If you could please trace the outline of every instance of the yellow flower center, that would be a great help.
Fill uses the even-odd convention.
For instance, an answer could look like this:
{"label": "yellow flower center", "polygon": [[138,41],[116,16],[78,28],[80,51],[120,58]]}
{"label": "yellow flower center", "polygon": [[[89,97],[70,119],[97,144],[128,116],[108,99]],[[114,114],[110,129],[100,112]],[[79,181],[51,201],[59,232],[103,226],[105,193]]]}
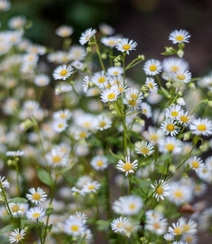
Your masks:
{"label": "yellow flower center", "polygon": [[57,164],[58,163],[61,161],[61,156],[57,155],[53,156],[52,159],[53,163]]}
{"label": "yellow flower center", "polygon": [[103,167],[103,162],[104,161],[101,160],[97,161],[97,166],[101,167],[102,165]]}
{"label": "yellow flower center", "polygon": [[168,124],[166,127],[167,131],[169,131],[170,132],[174,130],[175,128],[173,124]]}
{"label": "yellow flower center", "polygon": [[183,196],[183,194],[181,190],[176,190],[175,193],[174,193],[176,198],[182,198]]}
{"label": "yellow flower center", "polygon": [[88,188],[90,190],[92,190],[96,187],[93,185],[89,185]]}
{"label": "yellow flower center", "polygon": [[144,154],[148,154],[149,153],[149,149],[147,147],[143,147],[142,149],[141,147],[141,152]]}
{"label": "yellow flower center", "polygon": [[174,144],[168,143],[170,144],[166,144],[166,149],[171,152],[173,151],[175,147]]}
{"label": "yellow flower center", "polygon": [[98,83],[104,83],[106,79],[104,78],[106,77],[101,77],[98,79]]}
{"label": "yellow flower center", "polygon": [[127,51],[129,50],[131,46],[128,44],[124,44],[123,47],[124,50]]}
{"label": "yellow flower center", "polygon": [[63,113],[61,114],[60,115],[61,120],[62,119],[66,119],[66,115],[67,114]]}
{"label": "yellow flower center", "polygon": [[117,224],[117,228],[122,228],[123,227],[123,223],[121,222]]}
{"label": "yellow flower center", "polygon": [[133,203],[132,202],[129,206],[129,207],[131,210],[135,209],[136,205]]}
{"label": "yellow flower center", "polygon": [[188,224],[184,224],[183,227],[183,232],[186,232],[190,230],[190,228]]}
{"label": "yellow flower center", "polygon": [[79,230],[79,226],[77,225],[72,225],[71,228],[72,231],[77,232]]}
{"label": "yellow flower center", "polygon": [[136,100],[138,96],[137,94],[132,94],[131,93],[130,98]]}
{"label": "yellow flower center", "polygon": [[11,209],[13,213],[14,212],[18,212],[20,209],[18,205],[13,205]]}
{"label": "yellow flower center", "polygon": [[158,222],[154,222],[153,225],[154,229],[159,229],[160,228],[160,224]]}
{"label": "yellow flower center", "polygon": [[99,123],[99,127],[105,127],[106,123],[105,121],[100,121]]}
{"label": "yellow flower center", "polygon": [[179,41],[183,41],[184,40],[184,36],[180,35],[178,35],[177,37],[176,35],[176,40]]}
{"label": "yellow flower center", "polygon": [[22,236],[19,234],[18,233],[15,237],[15,239],[19,241],[20,240],[22,239]]}
{"label": "yellow flower center", "polygon": [[118,75],[120,73],[118,71],[114,71],[113,74],[114,75]]}
{"label": "yellow flower center", "polygon": [[177,77],[179,80],[184,80],[185,79],[185,75],[183,74],[178,74]]}
{"label": "yellow flower center", "polygon": [[82,139],[86,138],[87,133],[85,131],[81,131],[79,134],[79,137]]}
{"label": "yellow flower center", "polygon": [[188,118],[187,116],[183,115],[180,117],[180,119],[183,123],[187,123],[189,119]]}
{"label": "yellow flower center", "polygon": [[110,45],[115,45],[115,42],[112,40],[111,40],[107,43]]}
{"label": "yellow flower center", "polygon": [[203,124],[199,124],[197,127],[198,130],[201,131],[205,131],[207,129],[206,125]]}
{"label": "yellow flower center", "polygon": [[35,213],[31,216],[34,218],[39,218],[40,217],[40,213]]}
{"label": "yellow flower center", "polygon": [[197,161],[193,161],[191,164],[193,168],[197,168],[195,169],[199,168],[199,162]]}
{"label": "yellow flower center", "polygon": [[174,229],[174,233],[177,235],[181,235],[182,233],[182,228],[178,227],[177,227]]}
{"label": "yellow flower center", "polygon": [[172,111],[171,114],[172,117],[177,117],[179,113],[177,112],[179,111]]}
{"label": "yellow flower center", "polygon": [[173,72],[177,72],[179,69],[179,67],[178,66],[174,66],[174,64],[171,68],[172,73]]}
{"label": "yellow flower center", "polygon": [[131,163],[130,162],[126,162],[123,166],[123,169],[126,171],[130,171],[133,167]]}
{"label": "yellow flower center", "polygon": [[115,94],[113,93],[109,93],[111,94],[108,94],[107,98],[110,100],[114,99],[115,98]]}
{"label": "yellow flower center", "polygon": [[136,100],[135,100],[131,99],[133,100],[128,100],[129,105],[134,106],[132,107],[136,106]]}
{"label": "yellow flower center", "polygon": [[68,73],[68,71],[66,70],[61,70],[60,73],[61,76],[66,76]]}
{"label": "yellow flower center", "polygon": [[151,89],[155,88],[154,87],[152,83],[148,83],[148,87]]}
{"label": "yellow flower center", "polygon": [[149,70],[153,72],[157,70],[157,66],[153,64],[151,66],[150,64]]}
{"label": "yellow flower center", "polygon": [[162,195],[164,192],[164,190],[162,186],[158,186],[160,187],[157,187],[156,191],[155,191],[158,195]]}
{"label": "yellow flower center", "polygon": [[151,134],[150,136],[150,140],[153,141],[157,141],[158,139],[158,135],[156,134]]}
{"label": "yellow flower center", "polygon": [[38,193],[34,193],[32,196],[33,200],[40,200],[41,199],[41,195]]}

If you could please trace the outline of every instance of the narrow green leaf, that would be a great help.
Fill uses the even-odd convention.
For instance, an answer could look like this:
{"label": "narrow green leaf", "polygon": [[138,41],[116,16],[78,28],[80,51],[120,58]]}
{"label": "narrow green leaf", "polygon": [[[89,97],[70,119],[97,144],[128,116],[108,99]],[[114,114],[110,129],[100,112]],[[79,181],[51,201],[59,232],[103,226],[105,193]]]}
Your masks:
{"label": "narrow green leaf", "polygon": [[14,225],[12,224],[8,224],[10,225],[7,225],[0,229],[0,234],[4,234],[4,233],[12,231],[14,229]]}
{"label": "narrow green leaf", "polygon": [[37,168],[37,173],[40,180],[47,185],[51,187],[52,187],[54,183],[52,178],[51,176],[46,170],[39,168],[38,170]]}
{"label": "narrow green leaf", "polygon": [[168,92],[162,87],[161,86],[161,90],[165,96],[165,97],[170,98],[170,96]]}
{"label": "narrow green leaf", "polygon": [[10,199],[9,202],[12,203],[26,203],[29,201],[27,199],[19,197],[17,197]]}

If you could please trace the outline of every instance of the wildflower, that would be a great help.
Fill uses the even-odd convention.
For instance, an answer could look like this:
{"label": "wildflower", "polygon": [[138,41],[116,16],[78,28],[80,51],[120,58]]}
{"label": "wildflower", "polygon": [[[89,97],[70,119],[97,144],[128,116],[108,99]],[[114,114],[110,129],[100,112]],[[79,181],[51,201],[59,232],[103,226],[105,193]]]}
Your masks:
{"label": "wildflower", "polygon": [[147,212],[146,210],[145,216],[146,214],[146,219],[148,219],[159,220],[164,218],[163,214],[155,210],[148,210]]}
{"label": "wildflower", "polygon": [[115,36],[110,36],[112,37],[103,37],[101,40],[101,41],[104,45],[112,48],[116,46],[117,46],[118,42],[119,42],[120,38]]}
{"label": "wildflower", "polygon": [[87,185],[86,183],[82,189],[83,192],[86,193],[93,193],[91,192],[96,193],[98,189],[99,189],[101,185],[96,181],[90,181],[92,182],[88,182]]}
{"label": "wildflower", "polygon": [[163,235],[165,233],[167,226],[167,221],[164,217],[164,219],[148,219],[146,220],[145,229],[150,231],[158,235]]}
{"label": "wildflower", "polygon": [[83,45],[87,43],[91,38],[91,37],[95,35],[96,31],[95,29],[90,28],[88,29],[84,32],[81,34],[79,41],[81,45]]}
{"label": "wildflower", "polygon": [[26,216],[27,218],[31,220],[36,220],[44,216],[45,216],[45,210],[43,208],[39,207],[34,207],[30,208],[28,211],[27,209]]}
{"label": "wildflower", "polygon": [[138,165],[137,161],[138,161],[137,159],[135,160],[131,163],[130,160],[130,156],[126,156],[128,157],[125,157],[125,162],[124,162],[121,160],[119,160],[117,165],[117,169],[123,172],[125,172],[125,176],[126,176],[131,173],[134,173],[134,170],[137,169]]}
{"label": "wildflower", "polygon": [[83,63],[78,60],[76,60],[72,62],[71,65],[73,67],[78,70],[81,70],[83,67]]}
{"label": "wildflower", "polygon": [[154,76],[160,73],[162,69],[161,62],[159,60],[151,59],[147,61],[146,61],[143,68],[146,75]]}
{"label": "wildflower", "polygon": [[111,226],[112,230],[116,233],[124,233],[126,232],[125,227],[126,225],[129,221],[129,219],[125,217],[120,217],[118,218],[113,220],[111,224]]}
{"label": "wildflower", "polygon": [[87,218],[86,214],[85,214],[81,212],[76,212],[75,214],[70,216],[69,219],[76,219],[80,220],[83,224],[86,224]]}
{"label": "wildflower", "polygon": [[94,157],[93,157],[90,163],[92,167],[96,170],[103,170],[108,167],[108,159],[104,156],[96,156]]}
{"label": "wildflower", "polygon": [[118,41],[116,48],[118,48],[116,49],[122,52],[127,52],[125,53],[129,54],[129,51],[135,50],[135,49],[137,45],[137,43],[132,40],[127,39],[129,38],[124,38],[120,40],[119,39],[119,43]]}
{"label": "wildflower", "polygon": [[158,144],[159,141],[163,139],[164,135],[163,131],[160,129],[154,128],[156,127],[149,126],[147,131],[145,131],[143,132],[143,136],[150,142],[151,142],[152,145],[154,145]]}
{"label": "wildflower", "polygon": [[192,199],[192,193],[190,188],[179,183],[174,182],[169,185],[170,186],[169,191],[169,195],[167,196],[169,200],[170,201],[174,203],[178,206],[186,202],[190,202]]}
{"label": "wildflower", "polygon": [[16,16],[12,18],[11,18],[8,23],[8,26],[13,29],[19,29],[23,28],[26,23],[26,18],[23,16]]}
{"label": "wildflower", "polygon": [[57,31],[55,31],[57,35],[64,38],[70,36],[73,32],[73,28],[71,26],[67,26],[63,25],[64,26],[60,26],[60,27],[55,30]]}
{"label": "wildflower", "polygon": [[101,98],[102,102],[106,103],[107,102],[113,102],[117,100],[119,93],[118,89],[114,89],[114,87],[111,87],[111,88],[104,90],[103,91],[101,95]]}
{"label": "wildflower", "polygon": [[109,76],[119,76],[123,74],[123,68],[121,67],[110,67],[109,69],[108,67],[107,74]]}
{"label": "wildflower", "polygon": [[183,72],[177,72],[173,74],[173,79],[176,81],[180,82],[189,83],[192,77],[191,78],[191,73],[189,71],[185,71]]}
{"label": "wildflower", "polygon": [[189,244],[187,242],[181,241],[175,241],[171,244]]}
{"label": "wildflower", "polygon": [[197,233],[197,224],[194,220],[190,219],[187,222],[186,219],[183,217],[182,216],[179,220],[179,222],[183,230],[183,233],[188,233],[193,234]]}
{"label": "wildflower", "polygon": [[105,71],[101,71],[99,72],[94,73],[94,74],[91,79],[92,84],[93,83],[100,88],[106,88],[107,82],[108,84],[107,77],[104,72]]}
{"label": "wildflower", "polygon": [[199,168],[195,170],[196,173],[198,177],[204,181],[207,181],[205,182],[211,183],[212,181],[212,176],[211,171],[207,165],[203,164],[199,167]]}
{"label": "wildflower", "polygon": [[62,66],[58,66],[55,70],[54,69],[53,76],[55,80],[61,80],[59,79],[65,80],[69,77],[70,77],[73,72],[73,69],[71,65],[60,65]]}
{"label": "wildflower", "polygon": [[146,116],[147,118],[151,118],[152,116],[151,106],[148,104],[144,102],[143,101],[140,105],[140,107],[142,114]]}
{"label": "wildflower", "polygon": [[68,126],[67,121],[63,119],[56,119],[58,120],[54,120],[54,123],[53,121],[52,126],[53,130],[59,133],[63,132]]}
{"label": "wildflower", "polygon": [[112,35],[115,31],[115,29],[109,25],[105,23],[100,23],[99,26],[100,31],[105,35]]}
{"label": "wildflower", "polygon": [[100,130],[101,131],[105,130],[111,127],[112,123],[111,119],[107,116],[105,114],[101,114],[97,116],[95,121],[95,125],[96,129]]}
{"label": "wildflower", "polygon": [[135,195],[130,195],[128,196],[123,196],[121,197],[113,203],[112,208],[115,213],[123,215],[134,215],[138,214],[143,206],[143,200],[139,197]]}
{"label": "wildflower", "polygon": [[82,221],[81,220],[76,218],[72,219],[72,218],[70,219],[69,217],[69,219],[65,221],[64,228],[65,233],[69,234],[76,237],[76,236],[80,236],[81,235],[85,232],[86,228]]}
{"label": "wildflower", "polygon": [[52,148],[52,150],[45,155],[45,157],[49,166],[56,167],[60,166],[64,166],[68,163],[69,159],[68,155],[67,155],[62,152],[57,148]]}
{"label": "wildflower", "polygon": [[198,239],[197,236],[193,235],[195,234],[189,233],[185,233],[187,234],[183,234],[182,239],[186,244],[197,244],[198,243]]}
{"label": "wildflower", "polygon": [[9,205],[11,212],[14,217],[23,216],[27,210],[28,208],[28,204],[20,203],[9,203]]}
{"label": "wildflower", "polygon": [[54,112],[52,116],[53,116],[53,119],[58,120],[69,120],[71,118],[71,114],[70,110],[66,109],[62,110],[61,110]]}
{"label": "wildflower", "polygon": [[158,91],[158,85],[157,84],[152,77],[147,77],[145,83],[145,85],[149,88],[150,92],[155,93],[159,92]]}
{"label": "wildflower", "polygon": [[181,124],[186,125],[190,124],[193,118],[192,116],[188,115],[188,111],[181,110],[179,115],[178,122]]}
{"label": "wildflower", "polygon": [[81,188],[85,185],[90,182],[92,182],[92,178],[90,176],[86,175],[83,175],[85,176],[81,176],[78,180],[76,184],[77,186],[77,187]]}
{"label": "wildflower", "polygon": [[138,89],[132,88],[130,88],[126,90],[125,94],[124,103],[128,105],[127,106],[134,109],[139,108],[140,103],[143,98],[143,96],[142,91],[141,93]]}
{"label": "wildflower", "polygon": [[174,119],[178,120],[178,119],[180,115],[181,110],[182,112],[182,108],[181,106],[176,104],[174,104],[170,105],[167,109],[166,107],[165,113],[165,116],[168,118]]}
{"label": "wildflower", "polygon": [[172,226],[171,225],[168,229],[169,232],[175,236],[178,235],[182,235],[183,233],[183,229],[180,222],[176,222],[178,223],[173,223]]}
{"label": "wildflower", "polygon": [[50,83],[50,79],[49,76],[48,76],[44,74],[40,74],[40,75],[35,76],[34,81],[33,81],[36,86],[41,87],[48,85]]}
{"label": "wildflower", "polygon": [[167,234],[164,234],[163,238],[167,241],[172,241],[174,239],[174,235],[170,233],[165,233]]}
{"label": "wildflower", "polygon": [[0,0],[0,11],[6,11],[10,9],[11,7],[11,3],[7,0]]}
{"label": "wildflower", "polygon": [[195,119],[191,122],[190,127],[189,127],[193,134],[198,135],[208,136],[212,134],[212,122],[210,120],[206,119],[197,118],[199,119]]}
{"label": "wildflower", "polygon": [[23,240],[26,233],[24,229],[14,229],[10,234],[9,238],[9,242],[12,243],[16,242],[17,243],[22,240]]}
{"label": "wildflower", "polygon": [[164,131],[166,135],[169,135],[174,136],[178,134],[179,130],[177,126],[176,125],[176,121],[175,121],[172,119],[169,118],[167,119],[162,123],[160,127],[162,131]]}
{"label": "wildflower", "polygon": [[153,188],[154,193],[153,195],[157,200],[158,202],[161,198],[161,200],[164,200],[165,197],[169,195],[169,185],[163,180],[158,180],[160,181],[156,182],[150,186]]}
{"label": "wildflower", "polygon": [[177,154],[181,153],[182,149],[182,145],[181,141],[173,137],[167,137],[163,140],[160,140],[159,145],[159,151],[163,153],[170,153]]}
{"label": "wildflower", "polygon": [[152,154],[154,152],[154,148],[152,144],[147,142],[141,141],[140,142],[136,142],[135,145],[135,149],[136,153],[141,154],[145,157],[148,155],[148,156]]}
{"label": "wildflower", "polygon": [[33,203],[37,204],[42,202],[46,200],[47,195],[45,191],[39,187],[37,189],[33,188],[30,188],[29,190],[30,194],[28,193],[26,194],[26,198],[32,202]]}
{"label": "wildflower", "polygon": [[0,176],[0,194],[2,192],[2,188],[9,188],[10,185],[7,179],[5,179],[5,177]]}
{"label": "wildflower", "polygon": [[196,170],[201,167],[202,163],[203,163],[201,159],[195,156],[193,157],[191,157],[184,163],[189,164],[190,167],[194,170]]}
{"label": "wildflower", "polygon": [[72,60],[80,60],[78,61],[84,60],[84,59],[87,54],[84,47],[83,47],[79,45],[74,45],[70,47],[69,54],[69,59]]}
{"label": "wildflower", "polygon": [[183,30],[175,30],[173,31],[172,31],[169,37],[169,41],[170,39],[173,43],[174,44],[186,42],[186,43],[190,42],[188,40],[190,37],[189,33],[187,31]]}
{"label": "wildflower", "polygon": [[[178,58],[176,58],[170,57],[172,58],[167,58],[163,60],[162,64],[164,72],[171,73],[182,72],[186,72],[184,71],[188,70],[188,63],[182,59]],[[173,76],[172,77],[173,79]]]}
{"label": "wildflower", "polygon": [[203,183],[196,183],[194,186],[193,192],[194,196],[201,196],[205,193],[207,189],[207,185]]}

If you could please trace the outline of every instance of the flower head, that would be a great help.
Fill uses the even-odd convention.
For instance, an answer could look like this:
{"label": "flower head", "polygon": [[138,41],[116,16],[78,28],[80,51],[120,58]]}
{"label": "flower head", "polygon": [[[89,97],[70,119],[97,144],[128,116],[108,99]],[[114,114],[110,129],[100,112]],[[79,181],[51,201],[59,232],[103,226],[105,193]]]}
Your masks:
{"label": "flower head", "polygon": [[190,126],[190,130],[191,130],[193,134],[198,135],[208,136],[212,134],[212,122],[210,120],[206,119],[205,119],[197,118],[199,119],[195,119],[191,122]]}
{"label": "flower head", "polygon": [[69,77],[70,77],[73,72],[73,69],[71,65],[60,65],[62,66],[58,66],[54,71],[53,76],[55,80],[65,80]]}
{"label": "flower head", "polygon": [[126,156],[128,157],[125,157],[125,161],[124,162],[121,160],[118,161],[117,168],[118,169],[123,172],[125,172],[126,177],[129,174],[134,173],[134,170],[137,169],[138,165],[137,161],[138,161],[137,159],[135,160],[131,163],[130,160],[130,156]]}
{"label": "flower head", "polygon": [[79,41],[81,45],[82,45],[86,44],[97,31],[94,29],[90,28],[88,29],[84,32],[81,34]]}
{"label": "flower head", "polygon": [[45,216],[45,210],[43,208],[39,207],[34,207],[30,208],[28,211],[27,209],[26,216],[27,218],[31,220],[36,220],[44,216]]}
{"label": "flower head", "polygon": [[160,61],[159,60],[151,59],[147,61],[146,61],[143,68],[146,75],[154,76],[160,73],[162,69],[162,66]]}
{"label": "flower head", "polygon": [[9,238],[9,242],[12,243],[16,242],[17,243],[22,240],[23,240],[26,233],[25,230],[21,229],[22,230],[18,229],[14,229],[10,234]]}
{"label": "flower head", "polygon": [[187,43],[189,42],[190,34],[185,30],[176,30],[172,31],[169,37],[169,41],[170,39],[173,43],[174,44],[186,42]]}
{"label": "flower head", "polygon": [[157,199],[158,202],[160,199],[163,200],[164,200],[164,199],[169,193],[169,185],[163,180],[158,180],[160,181],[156,182],[150,186],[153,188],[154,192],[153,196]]}
{"label": "flower head", "polygon": [[128,38],[124,38],[122,39],[118,42],[116,47],[117,49],[118,50],[122,52],[127,52],[125,53],[129,54],[129,51],[135,50],[135,49],[137,45],[137,43],[132,40],[129,40]]}
{"label": "flower head", "polygon": [[26,194],[26,198],[32,202],[36,204],[37,204],[46,200],[47,195],[46,192],[39,187],[37,189],[33,188],[30,188],[29,190],[30,194],[28,193]]}
{"label": "flower head", "polygon": [[64,26],[60,26],[60,27],[55,30],[57,31],[55,31],[57,35],[64,38],[70,36],[73,32],[73,28],[70,26],[62,25]]}

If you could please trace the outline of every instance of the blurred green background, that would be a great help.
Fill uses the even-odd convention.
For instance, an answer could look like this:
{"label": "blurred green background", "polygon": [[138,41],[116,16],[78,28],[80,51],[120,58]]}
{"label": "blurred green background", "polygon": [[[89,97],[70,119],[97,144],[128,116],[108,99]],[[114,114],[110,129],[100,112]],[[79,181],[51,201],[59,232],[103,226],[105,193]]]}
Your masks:
{"label": "blurred green background", "polygon": [[210,71],[212,64],[212,47],[211,43],[212,33],[211,23],[212,19],[212,0],[179,0],[175,1],[153,0],[11,0],[12,8],[7,12],[0,12],[2,25],[1,29],[5,29],[9,18],[18,15],[23,15],[33,22],[33,26],[26,31],[26,36],[34,42],[50,47],[56,48],[61,44],[61,39],[55,35],[55,29],[61,25],[69,25],[73,26],[75,31],[72,36],[75,43],[77,43],[80,35],[86,28],[98,28],[99,23],[104,22],[114,27],[117,33],[134,40],[138,42],[137,53],[143,54],[148,58],[157,58],[161,59],[160,53],[164,51],[164,46],[168,46],[172,44],[168,39],[169,33],[175,29],[186,29],[191,35],[190,43],[186,48],[186,54],[184,58],[190,63],[190,70],[196,75],[204,74]]}

